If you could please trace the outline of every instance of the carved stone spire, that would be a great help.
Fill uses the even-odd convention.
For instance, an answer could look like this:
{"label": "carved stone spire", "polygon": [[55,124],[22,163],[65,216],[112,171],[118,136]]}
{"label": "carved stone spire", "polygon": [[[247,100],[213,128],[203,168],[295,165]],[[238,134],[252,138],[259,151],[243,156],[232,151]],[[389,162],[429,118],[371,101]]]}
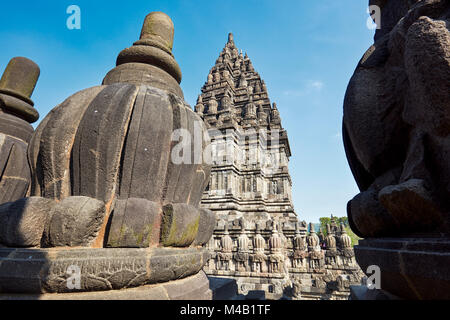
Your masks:
{"label": "carved stone spire", "polygon": [[252,119],[256,118],[256,106],[253,101],[253,97],[251,95],[249,101],[249,102],[246,107],[246,115],[245,115],[247,119]]}
{"label": "carved stone spire", "polygon": [[[220,110],[215,111],[215,102],[212,101],[212,107],[209,112],[204,113],[203,117],[209,126],[213,126],[223,128],[231,126],[235,126],[261,128],[267,126],[267,129],[279,129],[283,130],[279,113],[276,106],[272,112],[271,103],[268,95],[266,83],[255,70],[247,54],[238,49],[235,44],[233,34],[229,33],[227,43],[219,55],[224,60],[218,59],[215,64],[210,70],[207,80],[202,89],[201,93],[205,106],[209,104],[211,100],[220,101],[221,106]],[[235,112],[228,113],[227,115],[222,114],[222,111],[235,109]],[[247,109],[251,109],[249,114],[251,121],[246,121]],[[286,152],[290,156],[289,148],[285,148]],[[229,104],[229,100],[227,94],[231,99],[231,107]],[[251,100],[259,101],[256,105]],[[216,114],[216,117],[212,117],[211,114]],[[211,97],[214,92],[214,99]]]}
{"label": "carved stone spire", "polygon": [[234,37],[232,33],[229,33],[228,36],[228,44],[233,44],[234,46]]}
{"label": "carved stone spire", "polygon": [[204,115],[203,114],[205,107],[203,103],[203,99],[201,94],[200,96],[199,94],[197,104],[195,107],[195,111],[200,115]]}
{"label": "carved stone spire", "polygon": [[248,86],[248,82],[247,82],[245,74],[241,74],[240,80],[239,83],[239,88],[246,88]]}
{"label": "carved stone spire", "polygon": [[212,95],[208,103],[208,113],[211,114],[216,114],[218,110],[218,103],[215,97],[215,95],[213,92]]}

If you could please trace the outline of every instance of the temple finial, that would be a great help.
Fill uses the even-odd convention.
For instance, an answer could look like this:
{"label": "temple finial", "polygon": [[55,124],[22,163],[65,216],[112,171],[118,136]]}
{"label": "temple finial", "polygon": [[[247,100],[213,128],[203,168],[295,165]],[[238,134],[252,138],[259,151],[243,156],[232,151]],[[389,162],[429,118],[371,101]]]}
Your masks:
{"label": "temple finial", "polygon": [[[117,59],[117,67],[108,73],[104,80],[104,84],[111,84],[117,82],[127,82],[137,84],[146,83],[161,89],[170,90],[178,95],[182,96],[182,91],[179,85],[182,79],[182,75],[181,70],[172,53],[174,38],[174,25],[170,17],[162,12],[152,12],[146,16],[141,32],[139,40],[134,43],[131,47],[123,50],[119,55]],[[164,75],[168,73],[173,79]],[[173,78],[178,83],[174,83]]]}
{"label": "temple finial", "polygon": [[22,57],[17,57],[12,59],[11,59],[7,66],[1,79],[0,80],[0,91],[8,92],[26,99],[30,99],[35,87],[37,82],[40,75],[40,70],[38,66],[32,61],[26,58]]}
{"label": "temple finial", "polygon": [[10,60],[0,80],[0,99],[5,110],[9,111],[31,123],[37,121],[39,117],[39,113],[33,108],[34,104],[31,98],[40,74],[40,70],[37,64],[27,58],[21,57],[17,57]]}
{"label": "temple finial", "polygon": [[151,12],[145,19],[144,24],[142,28],[140,39],[143,40],[152,40],[163,45],[170,51],[171,51],[173,47],[174,33],[174,25],[170,17],[166,14],[162,12]]}
{"label": "temple finial", "polygon": [[234,42],[234,38],[233,33],[230,32],[228,35],[228,43],[230,43]]}

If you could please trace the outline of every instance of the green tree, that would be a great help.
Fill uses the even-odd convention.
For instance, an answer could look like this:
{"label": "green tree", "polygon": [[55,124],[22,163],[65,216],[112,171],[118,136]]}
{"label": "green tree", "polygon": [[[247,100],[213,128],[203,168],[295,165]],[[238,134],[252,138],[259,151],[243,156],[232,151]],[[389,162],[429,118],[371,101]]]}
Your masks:
{"label": "green tree", "polygon": [[327,217],[323,217],[319,219],[320,223],[320,227],[326,237],[327,233],[326,225],[331,222],[331,218]]}
{"label": "green tree", "polygon": [[[347,233],[350,237],[352,241],[352,246],[357,245],[359,240],[362,239],[357,236],[351,229],[348,222],[348,218],[346,217],[333,217],[336,219],[336,223],[338,224],[343,223],[345,227],[345,229]],[[327,235],[327,230],[326,225],[332,222],[330,217],[322,217],[318,220],[320,221],[320,227],[322,230],[325,236]]]}

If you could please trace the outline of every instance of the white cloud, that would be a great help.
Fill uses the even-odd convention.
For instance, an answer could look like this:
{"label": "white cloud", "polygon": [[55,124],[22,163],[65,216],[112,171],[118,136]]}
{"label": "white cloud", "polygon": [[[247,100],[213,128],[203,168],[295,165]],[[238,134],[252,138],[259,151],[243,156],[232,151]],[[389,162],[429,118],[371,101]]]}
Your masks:
{"label": "white cloud", "polygon": [[324,88],[324,84],[322,81],[318,80],[308,80],[303,86],[302,88],[291,90],[287,90],[283,92],[284,95],[289,96],[305,96],[310,94],[319,92]]}
{"label": "white cloud", "polygon": [[323,82],[319,81],[312,81],[310,85],[313,88],[319,91],[323,88],[324,84]]}

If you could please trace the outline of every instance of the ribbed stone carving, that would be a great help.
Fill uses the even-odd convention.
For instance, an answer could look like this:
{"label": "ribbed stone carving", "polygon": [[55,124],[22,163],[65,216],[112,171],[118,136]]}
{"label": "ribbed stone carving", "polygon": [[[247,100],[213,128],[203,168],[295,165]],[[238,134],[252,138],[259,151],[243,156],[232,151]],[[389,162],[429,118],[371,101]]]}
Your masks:
{"label": "ribbed stone carving", "polygon": [[[84,247],[86,251],[75,252],[75,261],[80,261],[83,275],[90,276],[89,265],[96,266],[94,250],[99,248],[99,254],[108,255],[119,247],[126,256],[127,249],[145,263],[152,251],[137,251],[130,248],[159,249],[151,270],[143,264],[143,279],[135,280],[142,275],[133,271],[125,281],[120,273],[108,280],[112,285],[88,285],[84,291],[119,289],[182,278],[199,272],[206,260],[197,258],[206,252],[200,247],[209,241],[215,224],[214,215],[210,211],[198,208],[199,202],[209,180],[210,166],[198,160],[198,156],[206,147],[206,128],[201,119],[184,100],[180,86],[181,72],[171,52],[174,33],[173,23],[165,13],[155,12],[146,17],[139,42],[119,54],[116,67],[108,73],[101,85],[78,92],[53,109],[41,123],[32,137],[28,150],[28,158],[31,168],[31,186],[30,191],[33,201],[19,200],[26,204],[28,221],[35,221],[37,215],[33,213],[34,205],[44,198],[47,211],[38,213],[42,223],[31,239],[21,240],[20,234],[9,235],[2,245],[21,244],[25,247],[59,247],[55,252],[65,252],[68,247]],[[196,134],[201,136],[200,147],[193,143],[184,148],[182,152],[190,152],[190,158],[183,157],[184,162],[178,163],[172,155],[177,145],[172,137],[180,130],[189,134],[193,141]],[[0,221],[5,220],[12,229],[28,231],[21,218],[10,218],[11,210],[20,217],[21,212],[16,205],[10,203],[0,206]],[[173,247],[184,248],[189,259],[172,259]],[[67,288],[50,284],[52,292],[66,292]],[[24,263],[27,277],[41,277],[36,275]],[[120,258],[109,262],[111,268],[119,268]],[[0,291],[2,287],[1,281],[6,278],[0,268]],[[48,254],[47,258],[53,261],[53,256]],[[38,237],[42,233],[42,242]]]}

